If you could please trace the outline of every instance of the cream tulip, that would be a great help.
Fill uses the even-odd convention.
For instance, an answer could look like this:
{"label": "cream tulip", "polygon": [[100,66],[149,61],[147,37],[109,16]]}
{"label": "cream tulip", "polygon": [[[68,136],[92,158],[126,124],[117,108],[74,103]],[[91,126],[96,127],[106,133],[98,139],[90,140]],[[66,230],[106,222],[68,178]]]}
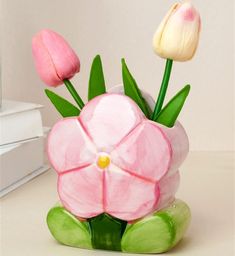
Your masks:
{"label": "cream tulip", "polygon": [[200,16],[197,10],[195,9],[190,1],[187,1],[183,3],[177,3],[173,5],[165,17],[162,21],[155,34],[153,39],[153,43],[154,51],[161,57],[167,59],[171,59],[177,61],[186,61],[192,59],[196,51],[198,45],[200,32],[201,24]]}

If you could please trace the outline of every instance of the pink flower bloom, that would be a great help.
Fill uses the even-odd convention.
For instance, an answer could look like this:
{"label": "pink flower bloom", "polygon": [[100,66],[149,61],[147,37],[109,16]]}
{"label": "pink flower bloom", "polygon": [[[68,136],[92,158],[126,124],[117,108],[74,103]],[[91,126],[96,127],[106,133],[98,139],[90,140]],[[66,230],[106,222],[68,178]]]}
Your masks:
{"label": "pink flower bloom", "polygon": [[185,158],[188,151],[188,139],[182,126],[178,123],[171,129],[146,119],[136,104],[126,96],[110,93],[95,98],[86,105],[81,112],[79,117],[63,119],[53,127],[48,140],[48,155],[51,163],[58,174],[58,192],[62,203],[67,209],[78,217],[89,218],[105,212],[115,217],[129,221],[142,217],[154,210],[159,209],[171,203],[178,186],[179,180],[178,168]]}
{"label": "pink flower bloom", "polygon": [[63,80],[72,78],[76,73],[80,71],[80,62],[78,57],[73,50],[65,40],[62,36],[50,30],[42,30],[37,34],[33,37],[32,44],[32,48],[35,65],[40,77],[47,85],[55,87],[63,83]]}

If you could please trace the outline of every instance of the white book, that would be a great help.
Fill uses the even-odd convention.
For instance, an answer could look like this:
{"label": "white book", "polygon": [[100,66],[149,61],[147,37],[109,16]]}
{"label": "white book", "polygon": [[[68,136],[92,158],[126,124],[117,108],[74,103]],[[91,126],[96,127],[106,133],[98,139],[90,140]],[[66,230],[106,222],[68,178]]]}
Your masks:
{"label": "white book", "polygon": [[15,182],[9,186],[1,190],[0,191],[0,198],[15,190],[16,189],[21,186],[33,179],[39,175],[49,170],[50,167],[48,165],[44,164],[43,166],[33,171],[27,175],[23,177],[19,180]]}
{"label": "white book", "polygon": [[4,195],[5,193],[10,191],[29,180],[35,176],[48,169],[48,166],[46,169],[44,163],[44,142],[43,144],[44,137],[41,137],[22,142],[0,147],[0,196]]}
{"label": "white book", "polygon": [[43,130],[41,114],[39,109],[43,107],[38,104],[19,102],[15,101],[3,100],[2,102],[2,106],[0,110],[0,145],[4,145],[38,137],[43,135]]}

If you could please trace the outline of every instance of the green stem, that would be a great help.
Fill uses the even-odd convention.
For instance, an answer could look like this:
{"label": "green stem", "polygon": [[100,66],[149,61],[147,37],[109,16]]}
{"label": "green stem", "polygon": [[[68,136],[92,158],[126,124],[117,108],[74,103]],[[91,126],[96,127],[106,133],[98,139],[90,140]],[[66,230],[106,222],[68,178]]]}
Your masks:
{"label": "green stem", "polygon": [[157,117],[162,108],[166,94],[166,93],[168,86],[171,72],[172,68],[173,60],[167,59],[165,67],[165,70],[161,86],[160,91],[158,96],[157,101],[155,105],[154,111],[152,116],[152,120],[155,120]]}
{"label": "green stem", "polygon": [[64,80],[63,81],[67,88],[70,93],[78,105],[81,110],[84,106],[84,102],[83,101],[70,81],[66,79]]}

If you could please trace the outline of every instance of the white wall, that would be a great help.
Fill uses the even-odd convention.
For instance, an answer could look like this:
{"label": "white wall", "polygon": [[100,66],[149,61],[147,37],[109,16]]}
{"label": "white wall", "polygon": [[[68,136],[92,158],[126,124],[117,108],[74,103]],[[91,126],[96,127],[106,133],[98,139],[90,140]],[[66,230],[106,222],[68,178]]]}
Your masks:
{"label": "white wall", "polygon": [[[43,28],[50,28],[59,32],[66,38],[77,52],[81,60],[81,72],[74,80],[82,97],[86,99],[88,76],[91,62],[93,57],[98,53],[102,55],[107,83],[109,87],[121,82],[121,75],[120,58],[125,57],[130,68],[138,81],[139,85],[156,97],[161,80],[165,61],[154,55],[151,44],[153,34],[163,16],[174,1],[170,0],[72,0],[39,0],[2,0],[2,14],[3,22],[2,41],[2,72],[3,94],[5,98],[35,102],[44,104],[43,118],[46,125],[51,125],[60,117],[43,94],[43,86],[34,69],[31,54],[31,37],[39,30]],[[233,121],[234,113],[234,65],[233,54],[234,50],[233,31],[233,0],[213,1],[195,0],[194,4],[200,10],[203,24],[200,45],[197,53],[193,61],[185,63],[175,63],[169,91],[168,98],[176,92],[187,83],[191,83],[192,87],[191,94],[180,118],[189,133],[192,150],[233,150],[234,125]],[[70,97],[63,86],[55,90],[56,92],[65,96]]]}

